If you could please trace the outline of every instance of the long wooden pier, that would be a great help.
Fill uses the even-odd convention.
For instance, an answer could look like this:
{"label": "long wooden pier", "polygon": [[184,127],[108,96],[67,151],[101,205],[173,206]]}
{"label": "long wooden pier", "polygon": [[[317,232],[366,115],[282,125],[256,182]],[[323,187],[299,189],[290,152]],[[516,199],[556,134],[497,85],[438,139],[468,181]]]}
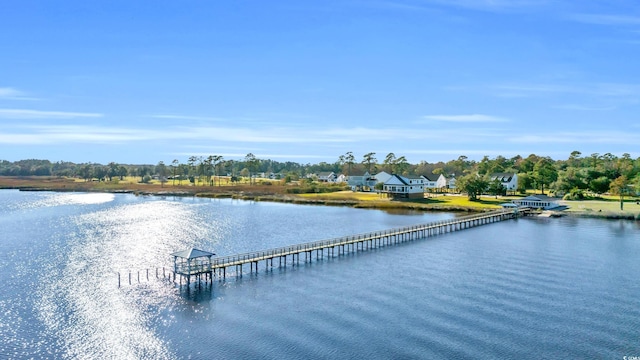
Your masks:
{"label": "long wooden pier", "polygon": [[354,252],[396,244],[461,230],[528,215],[530,211],[529,207],[516,209],[505,209],[424,224],[406,227],[373,232],[276,248],[221,257],[212,257],[211,254],[178,262],[176,257],[178,253],[174,254],[174,282],[178,275],[182,284],[183,277],[189,285],[192,276],[196,276],[197,282],[202,279],[212,281],[215,276],[225,280],[227,273],[227,269],[235,266],[236,276],[241,276],[243,272],[243,266],[250,265],[250,273],[257,272],[261,261],[266,269],[274,267],[274,259],[278,260],[277,265],[286,267],[289,257],[293,266],[300,263],[300,254],[304,254],[304,261],[312,261],[314,252],[317,260],[326,256],[331,257],[349,252]]}

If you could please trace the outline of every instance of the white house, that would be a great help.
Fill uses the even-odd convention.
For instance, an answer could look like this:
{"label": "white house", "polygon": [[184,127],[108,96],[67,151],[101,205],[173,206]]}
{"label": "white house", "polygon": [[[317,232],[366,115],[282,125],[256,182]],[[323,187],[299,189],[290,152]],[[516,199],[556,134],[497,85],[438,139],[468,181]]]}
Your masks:
{"label": "white house", "polygon": [[445,175],[440,174],[437,179],[437,187],[438,189],[442,189],[447,187],[447,181],[446,177],[443,176]]}
{"label": "white house", "polygon": [[338,174],[335,180],[336,183],[347,183],[347,176],[343,174]]}
{"label": "white house", "polygon": [[414,198],[424,198],[424,180],[422,177],[418,178],[410,178],[395,174],[394,174],[383,184],[383,191],[393,197]]}
{"label": "white house", "polygon": [[381,171],[373,176],[373,178],[375,178],[376,183],[383,183],[383,184],[387,181],[393,176],[383,171]]}
{"label": "white house", "polygon": [[446,179],[447,187],[450,189],[455,189],[456,187],[456,182],[455,175],[452,174],[450,178]]}
{"label": "white house", "polygon": [[337,177],[335,173],[333,172],[320,172],[318,175],[318,181],[323,182],[327,182],[334,183]]}
{"label": "white house", "polygon": [[490,176],[491,181],[498,179],[506,190],[514,191],[517,189],[518,179],[517,174],[513,173],[495,173]]}
{"label": "white house", "polygon": [[539,208],[547,210],[557,208],[560,206],[557,201],[551,199],[543,195],[537,195],[535,196],[528,196],[524,198],[520,199],[515,199],[511,202],[519,206],[529,207],[534,208]]}
{"label": "white house", "polygon": [[353,170],[352,173],[347,176],[347,182],[353,191],[361,190],[364,187],[373,187],[376,182],[371,180],[371,176],[367,170],[363,172],[358,170]]}
{"label": "white house", "polygon": [[427,175],[422,175],[421,177],[423,178],[424,182],[424,188],[427,189],[437,189],[438,187],[438,181],[439,177],[442,177],[441,173],[439,176],[435,174],[429,174]]}

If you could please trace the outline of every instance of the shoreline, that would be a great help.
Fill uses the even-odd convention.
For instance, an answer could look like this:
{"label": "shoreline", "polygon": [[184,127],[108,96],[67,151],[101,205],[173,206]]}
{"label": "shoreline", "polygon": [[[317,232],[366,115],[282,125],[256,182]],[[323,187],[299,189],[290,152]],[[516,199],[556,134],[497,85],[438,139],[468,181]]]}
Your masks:
{"label": "shoreline", "polygon": [[[92,192],[122,194],[132,194],[138,196],[170,196],[181,197],[226,198],[251,201],[263,201],[305,205],[336,206],[344,206],[363,209],[394,210],[477,213],[495,210],[491,207],[476,207],[440,204],[430,204],[408,201],[386,201],[343,199],[309,198],[286,193],[287,186],[242,185],[226,186],[178,186],[168,185],[120,183],[90,182],[78,182],[71,179],[29,177],[25,178],[11,177],[0,177],[0,190],[11,190],[40,192],[44,191],[57,192]],[[589,218],[616,219],[640,221],[640,212],[626,211],[621,212],[586,210],[581,211],[561,211],[555,216],[565,216]]]}

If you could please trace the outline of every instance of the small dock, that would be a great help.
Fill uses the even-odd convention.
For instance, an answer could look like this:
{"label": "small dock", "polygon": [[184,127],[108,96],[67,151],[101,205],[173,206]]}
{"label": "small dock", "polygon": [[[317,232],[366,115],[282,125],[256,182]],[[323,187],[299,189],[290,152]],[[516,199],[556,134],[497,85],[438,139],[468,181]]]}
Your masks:
{"label": "small dock", "polygon": [[212,282],[214,277],[226,279],[228,268],[235,268],[236,277],[242,275],[244,266],[250,265],[250,273],[258,272],[260,263],[266,270],[275,266],[287,266],[287,260],[293,265],[299,264],[301,255],[305,256],[304,261],[313,261],[314,253],[316,259],[339,256],[349,252],[353,252],[382,247],[475,227],[529,215],[530,208],[504,209],[447,220],[406,227],[373,232],[276,248],[221,257],[213,257],[213,253],[195,249],[183,251],[172,254],[174,261],[174,282],[179,275],[181,285],[184,278],[189,285],[193,276],[199,282],[203,280]]}

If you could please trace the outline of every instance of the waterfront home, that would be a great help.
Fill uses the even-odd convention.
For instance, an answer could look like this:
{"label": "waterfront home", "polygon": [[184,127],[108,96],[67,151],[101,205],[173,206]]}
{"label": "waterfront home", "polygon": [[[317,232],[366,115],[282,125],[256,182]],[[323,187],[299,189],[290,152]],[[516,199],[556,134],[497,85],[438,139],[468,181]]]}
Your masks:
{"label": "waterfront home", "polygon": [[320,172],[317,177],[318,177],[318,181],[323,182],[327,182],[332,183],[336,181],[337,175],[333,172]]}
{"label": "waterfront home", "polygon": [[335,180],[336,183],[346,183],[347,181],[347,176],[344,174],[338,174]]}
{"label": "waterfront home", "polygon": [[515,199],[511,202],[517,205],[521,206],[539,209],[549,210],[561,207],[556,200],[543,195],[528,196],[521,199]]}
{"label": "waterfront home", "polygon": [[435,189],[437,186],[437,175],[433,174],[429,174],[420,176],[424,179],[423,180],[425,190],[428,189]]}
{"label": "waterfront home", "polygon": [[455,189],[456,187],[456,183],[455,174],[451,174],[451,176],[447,179],[446,180],[446,185],[448,189]]}
{"label": "waterfront home", "polygon": [[366,188],[373,187],[375,184],[375,179],[371,181],[371,176],[369,172],[356,169],[353,169],[347,177],[347,182],[350,187],[352,191],[357,191],[362,190]]}
{"label": "waterfront home", "polygon": [[376,184],[379,183],[383,183],[383,184],[387,181],[393,176],[383,171],[381,171],[373,176],[374,179],[375,177]]}
{"label": "waterfront home", "polygon": [[425,191],[427,189],[433,190],[434,189],[438,189],[438,180],[441,176],[444,180],[444,178],[441,173],[440,175],[433,174],[429,174],[420,176],[423,178]]}
{"label": "waterfront home", "polygon": [[495,173],[490,176],[490,180],[493,181],[497,179],[501,182],[502,186],[508,191],[514,191],[517,189],[518,179],[517,174],[513,173]]}
{"label": "waterfront home", "polygon": [[392,174],[391,178],[384,183],[383,188],[383,192],[394,198],[424,198],[424,179],[421,177],[406,177],[396,174]]}

